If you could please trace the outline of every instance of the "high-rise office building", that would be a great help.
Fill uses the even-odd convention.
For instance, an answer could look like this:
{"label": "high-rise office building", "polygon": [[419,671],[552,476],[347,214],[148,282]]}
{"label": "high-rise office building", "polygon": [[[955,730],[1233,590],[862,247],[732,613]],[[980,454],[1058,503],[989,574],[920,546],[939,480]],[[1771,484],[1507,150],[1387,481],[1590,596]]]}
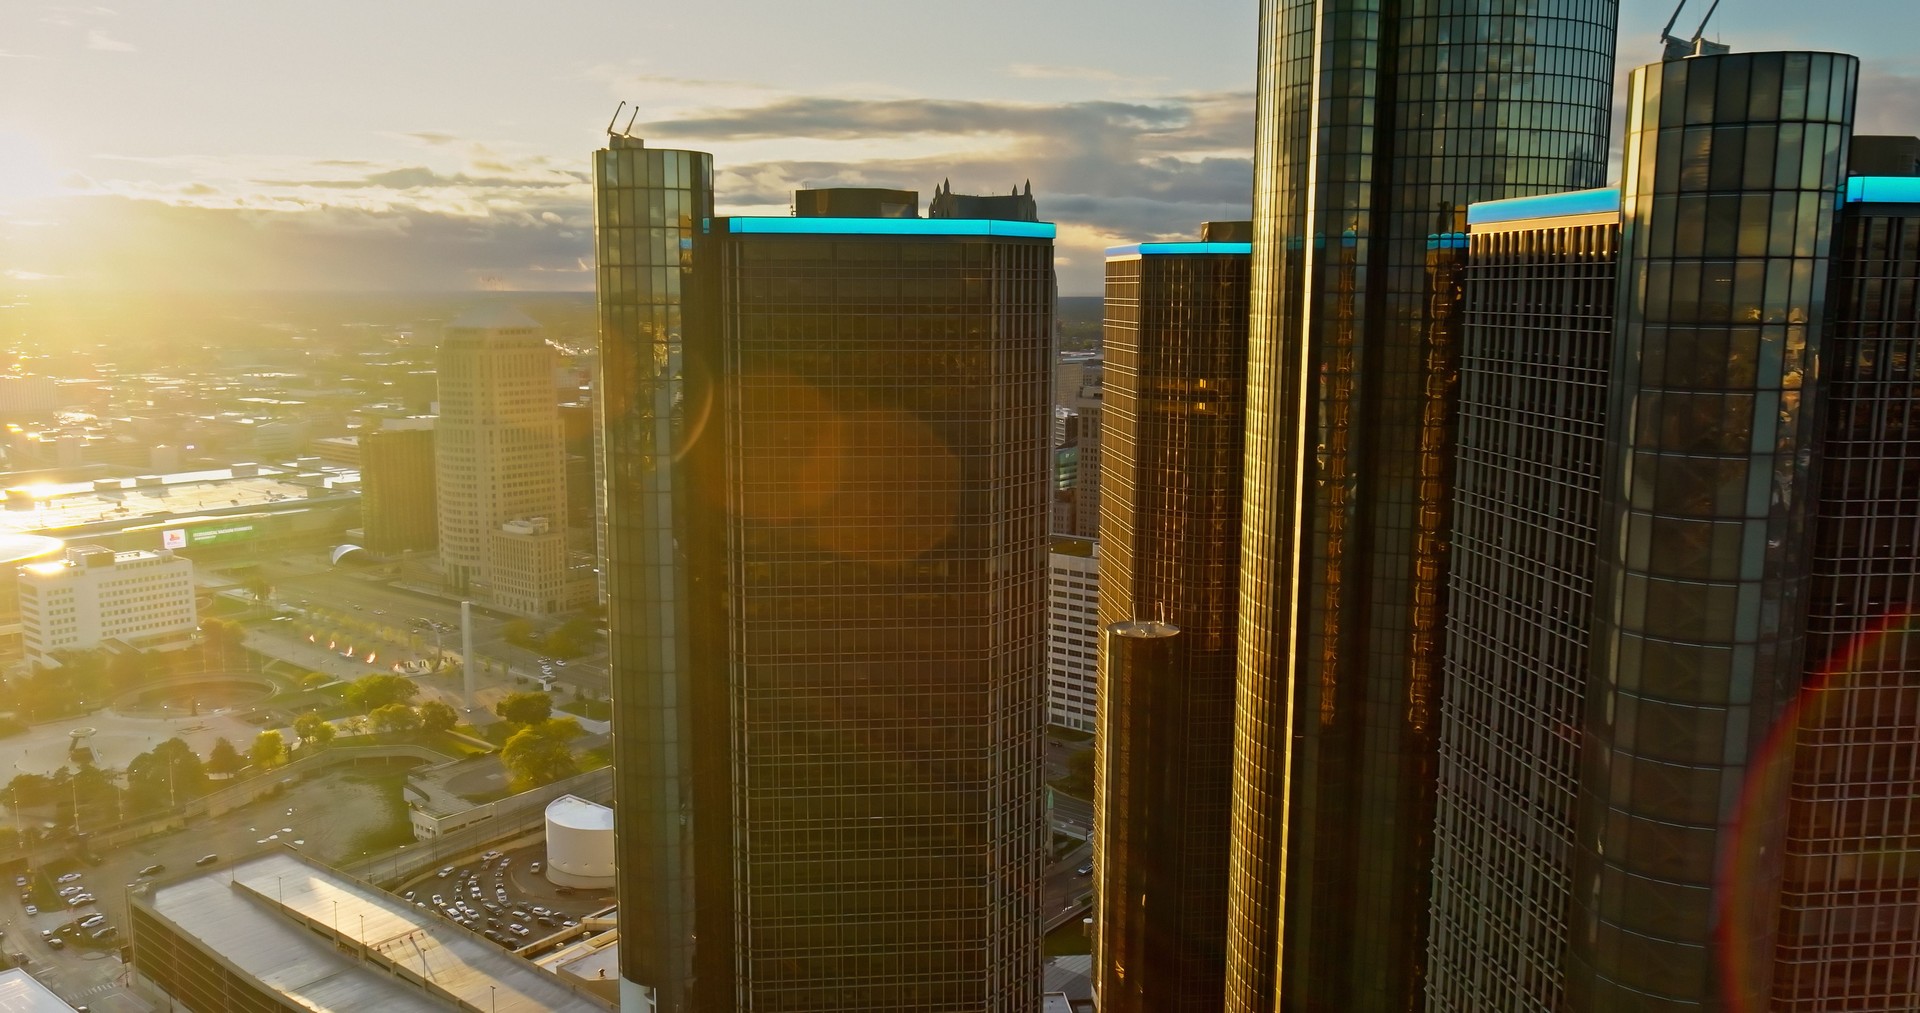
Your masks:
{"label": "high-rise office building", "polygon": [[438,515],[433,420],[429,418],[386,419],[379,428],[360,437],[362,492],[362,522],[367,550],[383,554],[434,550],[438,537]]}
{"label": "high-rise office building", "polygon": [[1465,203],[1604,183],[1617,0],[1512,3],[1417,0],[1387,9],[1357,0],[1264,0],[1259,43],[1243,574],[1227,988],[1232,1013],[1279,1010],[1406,1011],[1421,1001],[1436,776],[1441,622],[1445,601],[1451,364],[1432,352],[1426,237],[1456,229]]}
{"label": "high-rise office building", "polygon": [[1450,567],[1427,995],[1427,1013],[1512,1013],[1559,1009],[1593,593],[1592,560],[1597,535],[1619,231],[1617,190],[1581,193],[1476,206],[1469,252],[1461,235],[1437,235],[1431,255],[1436,292],[1467,290],[1457,338],[1459,377]]}
{"label": "high-rise office building", "polygon": [[1920,876],[1885,844],[1920,830],[1904,801],[1920,791],[1913,680],[1920,658],[1905,630],[1920,580],[1912,544],[1920,523],[1920,455],[1910,451],[1908,351],[1920,328],[1920,178],[1843,177],[1858,64],[1850,57],[1812,52],[1705,56],[1641,69],[1633,75],[1623,187],[1477,205],[1469,213],[1455,537],[1429,1001],[1431,1010],[1912,1010],[1920,993]]}
{"label": "high-rise office building", "polygon": [[[563,529],[566,510],[563,443],[553,383],[555,356],[538,323],[517,310],[502,306],[474,308],[449,325],[440,348],[438,375],[440,411],[435,434],[440,554],[448,585],[458,592],[493,598],[495,546],[508,522],[540,519]],[[559,582],[550,574],[506,574],[515,587],[549,586]],[[551,561],[550,552],[514,557]]]}
{"label": "high-rise office building", "polygon": [[1096,730],[1098,696],[1099,618],[1098,541],[1057,535],[1052,536],[1049,557],[1049,621],[1048,706],[1050,724],[1090,733]]}
{"label": "high-rise office building", "polygon": [[1040,998],[1039,878],[1046,833],[1041,790],[1045,704],[1047,392],[1053,291],[1051,225],[1020,220],[926,219],[893,213],[900,192],[796,194],[797,218],[712,218],[711,158],[616,136],[595,158],[602,326],[603,411],[624,1005],[673,1011],[1031,1010]]}
{"label": "high-rise office building", "polygon": [[1232,228],[1210,222],[1201,242],[1143,243],[1109,249],[1106,259],[1101,517],[1100,618],[1108,649],[1102,653],[1096,775],[1094,982],[1101,1009],[1107,1013],[1212,1013],[1223,1007],[1227,875],[1235,687],[1250,247],[1246,241],[1205,241]]}

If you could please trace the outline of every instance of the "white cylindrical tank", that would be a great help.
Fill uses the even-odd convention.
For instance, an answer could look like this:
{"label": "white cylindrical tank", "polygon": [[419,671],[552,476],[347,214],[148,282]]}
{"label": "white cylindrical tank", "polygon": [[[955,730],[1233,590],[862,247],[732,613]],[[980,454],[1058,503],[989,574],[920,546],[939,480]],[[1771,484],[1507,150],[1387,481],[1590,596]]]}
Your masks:
{"label": "white cylindrical tank", "polygon": [[615,872],[613,814],[610,808],[570,795],[564,795],[550,802],[545,811],[547,847],[547,862],[543,872],[550,882],[570,887],[609,888],[613,885]]}

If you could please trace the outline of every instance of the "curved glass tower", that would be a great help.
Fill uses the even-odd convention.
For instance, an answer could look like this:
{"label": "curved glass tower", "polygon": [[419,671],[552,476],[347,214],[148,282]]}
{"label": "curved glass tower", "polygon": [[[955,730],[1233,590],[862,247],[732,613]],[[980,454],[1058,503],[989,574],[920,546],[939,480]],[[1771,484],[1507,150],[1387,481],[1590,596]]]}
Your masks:
{"label": "curved glass tower", "polygon": [[1467,202],[1596,186],[1604,181],[1617,0],[1264,0],[1260,31],[1244,533],[1227,971],[1228,1010],[1263,1011],[1288,1010],[1406,1010],[1420,1007],[1433,826],[1453,375],[1448,356],[1433,353],[1426,237],[1457,230]]}
{"label": "curved glass tower", "polygon": [[1811,531],[1819,491],[1812,474],[1823,423],[1814,401],[1825,318],[1829,246],[1848,140],[1859,62],[1851,56],[1798,52],[1706,56],[1643,67],[1631,76],[1622,199],[1622,250],[1592,640],[1569,924],[1566,1009],[1577,1011],[1761,1008],[1768,989],[1785,808],[1783,778],[1754,776],[1768,732],[1800,687]]}

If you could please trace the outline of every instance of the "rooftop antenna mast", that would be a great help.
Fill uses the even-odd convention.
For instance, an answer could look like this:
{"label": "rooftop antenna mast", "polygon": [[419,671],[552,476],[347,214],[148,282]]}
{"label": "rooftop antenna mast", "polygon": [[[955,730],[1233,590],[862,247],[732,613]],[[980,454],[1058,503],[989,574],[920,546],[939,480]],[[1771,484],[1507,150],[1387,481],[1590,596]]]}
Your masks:
{"label": "rooftop antenna mast", "polygon": [[[614,128],[618,118],[619,113],[624,110],[627,104],[622,100],[611,118],[606,131],[609,136],[614,136],[616,132]],[[1669,27],[1671,27],[1670,23]],[[1677,11],[1676,16],[1677,18]]]}
{"label": "rooftop antenna mast", "polygon": [[1671,32],[1688,0],[1680,0],[1668,22],[1662,31],[1660,38],[1664,48],[1663,61],[1670,61],[1688,58],[1693,56],[1712,55],[1728,52],[1730,48],[1724,44],[1702,41],[1705,29],[1721,0],[1713,0],[1698,27],[1689,39],[1674,38]]}
{"label": "rooftop antenna mast", "polygon": [[623,132],[624,136],[631,137],[631,129],[635,120],[637,119],[638,111],[638,107],[636,103],[627,125]]}

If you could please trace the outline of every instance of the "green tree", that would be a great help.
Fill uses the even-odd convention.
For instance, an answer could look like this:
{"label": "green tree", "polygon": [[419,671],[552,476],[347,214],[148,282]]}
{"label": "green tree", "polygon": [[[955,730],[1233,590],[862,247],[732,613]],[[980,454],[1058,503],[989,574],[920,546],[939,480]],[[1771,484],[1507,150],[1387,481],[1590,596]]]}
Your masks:
{"label": "green tree", "polygon": [[286,761],[286,749],[283,737],[279,731],[270,729],[260,733],[256,738],[249,752],[250,759],[256,770],[263,771],[280,765]]}
{"label": "green tree", "polygon": [[206,768],[209,773],[224,775],[236,774],[246,763],[232,742],[224,737],[219,737],[213,744],[206,762]]}
{"label": "green tree", "polygon": [[205,618],[200,623],[203,662],[207,667],[223,669],[232,667],[234,660],[234,652],[239,649],[242,633],[237,625],[219,618]]}
{"label": "green tree", "polygon": [[337,735],[336,730],[331,723],[316,713],[309,712],[297,716],[293,724],[294,731],[301,741],[304,749],[318,750],[327,747]]}
{"label": "green tree", "polygon": [[255,575],[247,579],[244,584],[245,591],[259,604],[265,604],[271,596],[273,589],[271,585],[263,576]]}
{"label": "green tree", "polygon": [[517,618],[508,621],[501,626],[501,636],[510,643],[524,647],[528,646],[532,643],[533,631],[531,623],[524,619]]}
{"label": "green tree", "polygon": [[529,691],[510,694],[495,704],[495,713],[504,720],[517,724],[527,726],[537,725],[548,720],[552,713],[552,700],[548,693]]}
{"label": "green tree", "polygon": [[126,775],[129,796],[137,808],[158,808],[202,795],[208,787],[207,771],[200,758],[184,740],[176,737],[162,742],[148,752],[140,754],[129,761]]}
{"label": "green tree", "polygon": [[345,689],[345,699],[349,706],[358,711],[369,714],[376,709],[391,704],[408,702],[419,693],[419,685],[400,676],[382,673],[377,673],[357,679]]}
{"label": "green tree", "polygon": [[403,703],[392,703],[375,709],[367,716],[376,731],[384,733],[403,733],[418,730],[422,724],[420,714],[414,708]]}
{"label": "green tree", "polygon": [[546,721],[523,728],[508,739],[501,751],[501,760],[511,776],[513,790],[529,790],[579,773],[579,766],[568,743],[581,732],[579,725],[570,719]]}
{"label": "green tree", "polygon": [[423,729],[430,732],[445,732],[455,727],[459,721],[459,716],[453,707],[439,700],[429,700],[419,706],[418,711]]}
{"label": "green tree", "polygon": [[54,780],[48,776],[31,773],[23,773],[16,776],[8,782],[7,789],[10,807],[28,807],[45,805],[53,798]]}
{"label": "green tree", "polygon": [[555,630],[546,636],[541,644],[543,652],[550,656],[569,659],[577,657],[585,652],[581,642],[563,628]]}
{"label": "green tree", "polygon": [[149,672],[148,659],[145,654],[131,651],[113,655],[107,664],[106,678],[114,693],[123,693],[131,690],[147,680]]}

